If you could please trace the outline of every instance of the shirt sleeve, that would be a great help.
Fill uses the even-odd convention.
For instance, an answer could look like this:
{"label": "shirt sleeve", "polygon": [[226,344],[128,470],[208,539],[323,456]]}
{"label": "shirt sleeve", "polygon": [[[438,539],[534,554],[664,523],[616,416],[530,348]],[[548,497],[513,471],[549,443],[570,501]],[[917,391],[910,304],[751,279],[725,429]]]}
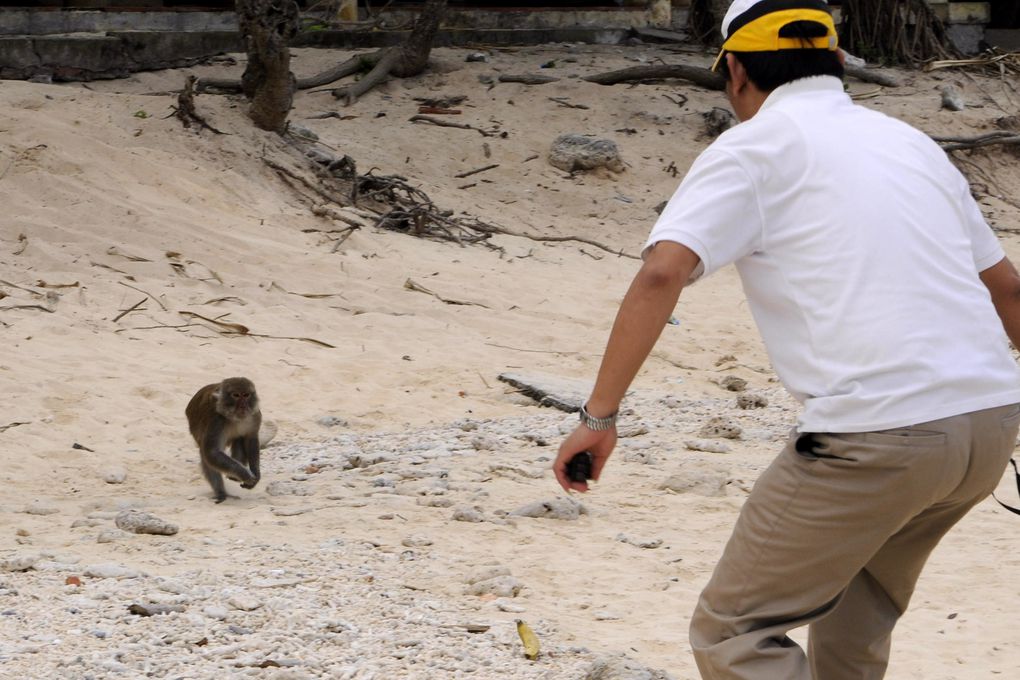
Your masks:
{"label": "shirt sleeve", "polygon": [[965,178],[960,174],[960,182],[962,186],[961,195],[961,210],[964,220],[966,229],[971,241],[971,248],[976,271],[980,273],[1001,261],[1005,257],[1005,253],[997,237],[985,220],[977,203],[971,194],[969,186]]}
{"label": "shirt sleeve", "polygon": [[736,159],[728,153],[710,148],[699,156],[653,227],[642,254],[644,256],[658,242],[669,241],[681,244],[691,249],[702,261],[692,279],[707,275],[761,248],[763,224],[754,185],[748,174]]}

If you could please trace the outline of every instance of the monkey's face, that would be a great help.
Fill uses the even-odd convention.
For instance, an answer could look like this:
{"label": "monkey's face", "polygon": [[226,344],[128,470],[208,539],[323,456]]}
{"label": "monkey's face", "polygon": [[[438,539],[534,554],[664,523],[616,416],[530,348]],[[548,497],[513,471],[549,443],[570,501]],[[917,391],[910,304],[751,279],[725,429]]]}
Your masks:
{"label": "monkey's face", "polygon": [[244,419],[258,409],[258,398],[253,383],[245,378],[229,378],[220,385],[218,409],[225,417],[236,420]]}

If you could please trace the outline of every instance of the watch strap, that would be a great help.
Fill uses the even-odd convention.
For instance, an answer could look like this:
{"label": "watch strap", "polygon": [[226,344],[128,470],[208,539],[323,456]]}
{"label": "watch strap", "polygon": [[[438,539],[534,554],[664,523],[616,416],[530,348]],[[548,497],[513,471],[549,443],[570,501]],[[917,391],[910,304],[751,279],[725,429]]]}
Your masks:
{"label": "watch strap", "polygon": [[581,406],[579,413],[581,423],[592,430],[599,431],[603,431],[611,429],[616,426],[617,415],[618,411],[603,417],[596,417],[587,412],[586,404]]}

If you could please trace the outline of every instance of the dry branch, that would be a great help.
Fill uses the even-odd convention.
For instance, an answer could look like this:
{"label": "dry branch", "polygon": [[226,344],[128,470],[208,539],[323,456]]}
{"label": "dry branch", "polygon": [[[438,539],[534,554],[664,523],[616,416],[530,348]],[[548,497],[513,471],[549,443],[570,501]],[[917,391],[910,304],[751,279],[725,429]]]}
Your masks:
{"label": "dry branch", "polygon": [[12,428],[30,423],[26,421],[16,421],[0,426],[0,433]]}
{"label": "dry branch", "polygon": [[682,65],[658,64],[660,65],[642,65],[584,77],[584,80],[603,85],[611,85],[626,82],[637,82],[653,80],[676,79],[686,80],[710,90],[724,90],[724,80],[722,76],[705,68]]}
{"label": "dry branch", "polygon": [[122,282],[118,282],[119,284],[137,291],[142,293],[146,295],[155,302],[162,308],[164,312],[168,311],[166,305],[156,297],[150,293],[144,290],[128,284]]}
{"label": "dry branch", "polygon": [[197,112],[194,101],[196,76],[191,75],[186,79],[185,86],[179,94],[176,107],[172,107],[174,114],[181,122],[185,128],[190,128],[193,122],[199,126],[199,131],[206,128],[216,134],[225,134],[206,122],[206,119]]}
{"label": "dry branch", "polygon": [[499,167],[499,164],[492,164],[477,169],[455,175],[453,176],[456,178],[465,178],[477,174]]}
{"label": "dry branch", "polygon": [[442,127],[447,127],[463,129],[475,130],[486,137],[495,135],[496,131],[487,131],[468,124],[454,122],[435,118],[425,115],[418,114],[413,116],[408,120],[411,122],[423,122]]}
{"label": "dry branch", "polygon": [[540,85],[558,81],[561,79],[555,77],[537,74],[501,74],[498,78],[498,82],[509,83],[520,83],[530,85]]}
{"label": "dry branch", "polygon": [[147,298],[143,298],[129,308],[124,310],[113,319],[112,322],[116,322],[128,314],[134,311],[146,302]]}
{"label": "dry branch", "polygon": [[1002,131],[989,133],[972,137],[931,136],[933,140],[939,143],[946,152],[976,148],[994,145],[1005,145],[1020,144],[1020,134],[1014,132]]}

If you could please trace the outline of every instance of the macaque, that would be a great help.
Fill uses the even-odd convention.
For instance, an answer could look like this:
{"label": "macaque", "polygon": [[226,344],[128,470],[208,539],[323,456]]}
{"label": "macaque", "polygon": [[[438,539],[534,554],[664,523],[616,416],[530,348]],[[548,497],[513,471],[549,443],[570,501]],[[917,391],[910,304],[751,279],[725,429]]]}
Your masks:
{"label": "macaque", "polygon": [[223,478],[223,474],[246,489],[253,489],[260,480],[259,455],[260,451],[259,434],[261,415],[255,387],[248,378],[234,377],[201,388],[189,402],[186,411],[190,431],[198,445],[203,474],[213,488],[215,503],[221,503],[227,498]]}

